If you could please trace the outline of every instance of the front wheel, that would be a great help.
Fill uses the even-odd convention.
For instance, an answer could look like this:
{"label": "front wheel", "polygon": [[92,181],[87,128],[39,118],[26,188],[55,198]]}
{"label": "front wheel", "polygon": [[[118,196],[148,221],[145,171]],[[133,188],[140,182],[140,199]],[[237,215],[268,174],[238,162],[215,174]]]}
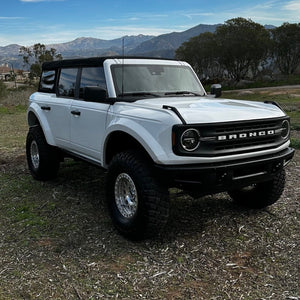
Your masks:
{"label": "front wheel", "polygon": [[151,168],[142,154],[132,151],[127,151],[118,154],[113,158],[109,166],[107,177],[107,196],[108,206],[113,223],[119,232],[125,236],[132,239],[139,239],[155,235],[160,231],[167,221],[169,210],[169,203],[167,189],[160,185],[151,173]]}
{"label": "front wheel", "polygon": [[250,208],[258,209],[266,207],[275,203],[281,196],[284,189],[285,183],[285,170],[283,169],[277,173],[273,179],[269,181],[255,184],[241,189],[229,191],[229,194],[233,200],[235,202],[243,206]]}

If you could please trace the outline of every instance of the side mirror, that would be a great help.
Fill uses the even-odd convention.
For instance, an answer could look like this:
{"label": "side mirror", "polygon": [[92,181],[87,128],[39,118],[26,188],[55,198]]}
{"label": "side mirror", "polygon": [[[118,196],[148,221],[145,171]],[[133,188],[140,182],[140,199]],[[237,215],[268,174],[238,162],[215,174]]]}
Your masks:
{"label": "side mirror", "polygon": [[221,96],[222,94],[222,88],[221,84],[215,84],[211,85],[211,95],[215,95],[215,98],[217,98]]}
{"label": "side mirror", "polygon": [[107,97],[107,92],[105,89],[98,87],[93,86],[91,87],[85,87],[83,91],[83,98],[85,101],[92,102],[98,102],[105,101]]}

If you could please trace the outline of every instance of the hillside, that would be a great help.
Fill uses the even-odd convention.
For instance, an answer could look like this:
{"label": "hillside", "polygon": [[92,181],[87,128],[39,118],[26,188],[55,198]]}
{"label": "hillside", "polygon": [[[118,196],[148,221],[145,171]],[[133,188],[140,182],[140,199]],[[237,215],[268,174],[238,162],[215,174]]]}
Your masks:
{"label": "hillside", "polygon": [[[191,38],[205,32],[214,32],[220,24],[211,25],[201,24],[181,32],[174,32],[157,36],[145,35],[140,34],[132,36],[126,36],[110,40],[106,40],[89,37],[81,37],[69,42],[57,44],[50,44],[46,46],[49,48],[55,48],[65,58],[79,57],[102,56],[123,55],[121,54],[130,55],[160,57],[173,58],[176,50],[182,43],[187,41]],[[7,62],[12,62],[15,68],[23,68],[23,64],[22,57],[19,56],[20,45],[13,44],[8,46],[0,47],[0,65]],[[266,25],[265,28],[275,28],[271,25]],[[122,48],[124,40],[124,50]]]}
{"label": "hillside", "polygon": [[188,41],[190,38],[198,35],[205,32],[214,32],[219,25],[209,25],[201,24],[185,31],[181,32],[174,32],[167,34],[160,35],[142,43],[131,51],[130,50],[130,54],[137,55],[150,55],[155,54],[152,56],[160,56],[159,53],[163,54],[164,53],[169,57],[173,57],[177,48],[184,42]]}
{"label": "hillside", "polygon": [[[111,40],[106,40],[89,37],[81,37],[69,42],[57,44],[50,44],[46,46],[49,48],[55,48],[64,58],[79,57],[100,56],[121,55],[123,51],[122,47],[124,38],[124,53],[127,55],[136,55],[160,57],[166,57],[170,58],[174,57],[175,51],[182,43],[188,40],[192,37],[207,31],[214,32],[218,25],[209,25],[202,24],[181,32],[174,32],[157,36],[143,35],[127,36]],[[9,46],[0,47],[0,64],[8,61],[9,62],[13,63],[15,68],[22,68],[23,64],[22,57],[19,56],[20,45],[7,45]]]}
{"label": "hillside", "polygon": [[78,38],[73,41],[65,43],[48,45],[46,46],[54,48],[65,57],[83,56],[104,55],[104,53],[109,51],[116,52],[116,54],[121,54],[122,50],[123,40],[124,38],[124,47],[125,52],[131,51],[131,50],[140,45],[140,44],[153,38],[154,36],[140,34],[136,36],[126,36],[116,39],[110,40],[106,40],[94,38],[88,38],[84,37]]}

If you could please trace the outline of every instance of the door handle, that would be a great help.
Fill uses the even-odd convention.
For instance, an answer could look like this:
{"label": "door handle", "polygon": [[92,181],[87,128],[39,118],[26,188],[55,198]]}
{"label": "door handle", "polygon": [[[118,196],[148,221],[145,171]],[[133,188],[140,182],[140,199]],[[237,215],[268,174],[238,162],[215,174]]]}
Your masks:
{"label": "door handle", "polygon": [[71,111],[71,114],[78,116],[82,115],[81,114],[81,112],[76,110],[74,111],[75,110]]}
{"label": "door handle", "polygon": [[51,107],[47,106],[41,106],[41,109],[44,110],[50,111],[51,109]]}

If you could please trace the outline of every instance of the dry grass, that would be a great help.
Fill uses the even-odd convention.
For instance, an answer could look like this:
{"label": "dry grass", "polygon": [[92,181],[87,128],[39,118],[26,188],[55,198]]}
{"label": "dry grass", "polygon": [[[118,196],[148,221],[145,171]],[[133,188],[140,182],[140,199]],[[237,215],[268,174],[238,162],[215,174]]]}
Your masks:
{"label": "dry grass", "polygon": [[21,86],[16,89],[12,88],[4,88],[4,84],[0,85],[0,107],[3,106],[26,106],[28,103],[28,99],[31,94],[37,90],[37,88],[36,87],[28,86]]}

